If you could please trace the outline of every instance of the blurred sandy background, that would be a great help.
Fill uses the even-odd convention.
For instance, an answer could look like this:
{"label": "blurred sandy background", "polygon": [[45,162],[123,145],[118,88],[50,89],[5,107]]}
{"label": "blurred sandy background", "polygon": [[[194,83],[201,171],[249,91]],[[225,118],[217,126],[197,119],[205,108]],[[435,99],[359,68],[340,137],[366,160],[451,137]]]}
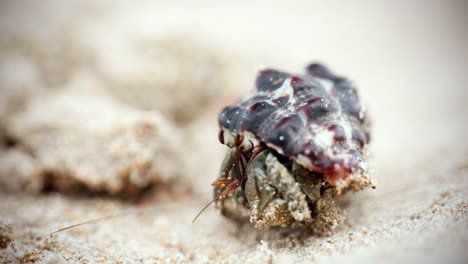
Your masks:
{"label": "blurred sandy background", "polygon": [[[0,5],[0,136],[3,143],[0,151],[0,262],[117,262],[280,263],[387,262],[466,263],[468,256],[468,141],[468,90],[468,3],[463,1],[255,1],[222,2],[218,1],[140,1],[136,4],[120,1],[40,1],[3,1]],[[349,203],[344,204],[348,213],[346,224],[331,236],[319,237],[298,231],[275,230],[267,231],[256,230],[248,224],[240,226],[223,218],[211,207],[194,225],[191,219],[211,197],[210,183],[215,179],[225,149],[218,143],[216,116],[219,109],[252,88],[256,70],[264,66],[298,72],[311,61],[321,61],[354,81],[373,118],[372,164],[379,188],[351,195]],[[124,216],[47,236],[48,232],[63,226],[104,216],[142,209],[146,214]]]}

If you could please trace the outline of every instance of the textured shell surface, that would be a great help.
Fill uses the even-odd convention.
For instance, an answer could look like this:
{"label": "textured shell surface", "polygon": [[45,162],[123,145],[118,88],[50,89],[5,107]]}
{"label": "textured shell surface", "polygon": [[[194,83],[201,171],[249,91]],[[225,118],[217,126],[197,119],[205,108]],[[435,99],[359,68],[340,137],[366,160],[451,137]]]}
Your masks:
{"label": "textured shell surface", "polygon": [[366,112],[360,104],[356,89],[348,79],[336,75],[323,65],[314,63],[308,66],[305,74],[300,75],[269,69],[260,71],[256,79],[256,88],[252,93],[236,104],[224,108],[219,115],[219,124],[220,128],[219,141],[231,147],[239,147],[248,150],[262,143],[276,152],[293,160],[310,170],[334,176],[335,180],[344,178],[351,174],[365,172],[367,167],[365,159],[365,148],[370,139],[368,130],[370,126]]}

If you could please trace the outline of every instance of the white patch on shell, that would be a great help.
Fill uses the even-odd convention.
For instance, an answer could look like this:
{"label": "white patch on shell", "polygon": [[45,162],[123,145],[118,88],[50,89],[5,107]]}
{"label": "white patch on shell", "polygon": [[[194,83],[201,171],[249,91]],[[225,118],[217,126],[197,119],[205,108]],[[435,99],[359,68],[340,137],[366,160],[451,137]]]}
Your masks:
{"label": "white patch on shell", "polygon": [[314,141],[316,145],[324,149],[330,148],[333,144],[334,142],[333,137],[334,139],[334,134],[333,132],[328,130],[329,129],[324,129],[316,134],[315,139]]}
{"label": "white patch on shell", "polygon": [[273,102],[271,101],[278,99],[282,97],[288,96],[288,107],[285,112],[294,112],[295,110],[293,105],[295,104],[296,100],[294,96],[294,90],[292,86],[291,85],[291,77],[284,80],[284,81],[281,87],[280,87],[273,92],[270,98],[271,103],[273,104]]}
{"label": "white patch on shell", "polygon": [[293,88],[290,84],[291,82],[291,78],[287,78],[283,83],[282,86],[275,90],[272,95],[272,99],[277,99],[284,96],[288,95],[290,99],[293,98],[294,93],[294,89]]}
{"label": "white patch on shell", "polygon": [[315,78],[316,81],[320,83],[322,87],[324,87],[325,90],[329,95],[334,86],[334,84],[331,80],[319,78]]}
{"label": "white patch on shell", "polygon": [[367,163],[363,160],[359,162],[360,169],[363,171],[367,171],[368,167]]}
{"label": "white patch on shell", "polygon": [[301,112],[298,113],[299,118],[300,118],[303,125],[307,124],[307,117],[305,113],[301,111]]}

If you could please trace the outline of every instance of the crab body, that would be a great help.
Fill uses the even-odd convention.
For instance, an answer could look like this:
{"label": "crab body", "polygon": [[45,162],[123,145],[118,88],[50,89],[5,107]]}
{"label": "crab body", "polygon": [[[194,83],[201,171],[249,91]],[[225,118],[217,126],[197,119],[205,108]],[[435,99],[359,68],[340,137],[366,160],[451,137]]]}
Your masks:
{"label": "crab body", "polygon": [[340,211],[334,204],[334,196],[349,189],[360,189],[371,184],[367,173],[366,146],[369,141],[369,122],[365,111],[360,104],[356,90],[349,80],[335,75],[321,64],[310,64],[305,75],[295,75],[270,69],[261,71],[257,77],[255,91],[238,103],[224,108],[219,115],[219,141],[230,148],[223,163],[218,181],[214,183],[216,195],[226,199],[217,201],[224,214],[232,218],[237,218],[241,215],[246,215],[258,227],[311,225],[317,230],[328,230],[337,225],[340,220]]}

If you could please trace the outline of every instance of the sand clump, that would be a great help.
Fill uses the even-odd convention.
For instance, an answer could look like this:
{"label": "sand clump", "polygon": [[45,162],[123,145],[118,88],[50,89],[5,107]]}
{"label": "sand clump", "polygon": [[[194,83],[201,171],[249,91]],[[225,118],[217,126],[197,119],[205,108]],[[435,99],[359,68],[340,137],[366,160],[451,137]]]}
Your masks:
{"label": "sand clump", "polygon": [[[62,91],[52,95],[31,100],[24,112],[14,115],[8,123],[7,133],[23,151],[23,155],[19,154],[17,149],[8,150],[5,158],[14,160],[5,162],[3,169],[10,164],[15,166],[8,171],[11,176],[15,170],[21,173],[25,185],[38,180],[40,188],[67,189],[79,184],[95,191],[106,191],[110,193],[134,192],[158,182],[166,182],[181,172],[177,163],[181,141],[180,132],[167,120],[157,112],[136,110],[104,96],[90,95],[66,91]],[[29,155],[30,160],[24,155]]]}

